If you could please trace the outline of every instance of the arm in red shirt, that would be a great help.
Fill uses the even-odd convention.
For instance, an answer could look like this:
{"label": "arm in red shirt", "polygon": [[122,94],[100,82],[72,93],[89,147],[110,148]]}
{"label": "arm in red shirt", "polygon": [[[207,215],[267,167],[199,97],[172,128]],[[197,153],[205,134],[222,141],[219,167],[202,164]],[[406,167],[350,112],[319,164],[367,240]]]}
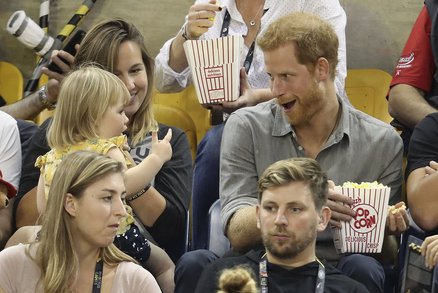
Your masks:
{"label": "arm in red shirt", "polygon": [[435,66],[430,42],[431,22],[426,6],[424,6],[417,19],[412,29],[411,33],[396,67],[394,72],[388,99],[389,105],[389,111],[392,116],[406,126],[412,128],[422,119],[427,115],[438,110],[428,104],[424,97],[430,89],[433,79],[433,75],[435,71]]}

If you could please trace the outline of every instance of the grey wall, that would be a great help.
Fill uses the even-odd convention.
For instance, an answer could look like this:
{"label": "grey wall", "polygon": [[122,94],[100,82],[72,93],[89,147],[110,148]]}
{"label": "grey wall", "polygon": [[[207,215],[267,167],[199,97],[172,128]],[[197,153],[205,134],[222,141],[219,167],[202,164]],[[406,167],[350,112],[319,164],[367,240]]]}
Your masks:
{"label": "grey wall", "polygon": [[[416,18],[424,2],[418,0],[340,0],[347,14],[348,21],[346,30],[347,38],[347,63],[349,68],[380,68],[391,73]],[[175,34],[183,22],[184,17],[193,0],[98,0],[88,15],[84,18],[79,27],[87,29],[97,21],[112,17],[121,17],[132,21],[144,34],[149,51],[155,56],[164,42]],[[22,0],[18,1],[0,0],[0,60],[8,61],[18,66],[26,78],[31,75],[35,61],[34,52],[23,45],[6,31],[6,24],[9,17],[17,10],[24,10],[28,16],[38,23],[39,7],[39,0]],[[51,0],[50,11],[50,35],[55,36],[82,3],[82,0]]]}

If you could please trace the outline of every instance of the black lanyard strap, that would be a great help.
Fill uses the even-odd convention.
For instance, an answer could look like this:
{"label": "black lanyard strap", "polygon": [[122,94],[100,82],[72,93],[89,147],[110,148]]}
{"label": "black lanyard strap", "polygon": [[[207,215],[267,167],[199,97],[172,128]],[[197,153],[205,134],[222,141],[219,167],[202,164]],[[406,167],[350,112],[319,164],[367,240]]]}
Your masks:
{"label": "black lanyard strap", "polygon": [[[268,277],[267,264],[266,255],[267,254],[263,255],[259,264],[259,273],[260,281],[261,293],[268,293]],[[317,261],[319,265],[316,282],[315,293],[322,293],[324,292],[325,282],[325,269],[324,265],[320,262],[318,258],[316,258]]]}
{"label": "black lanyard strap", "polygon": [[[245,69],[245,70],[247,74],[251,66],[253,59],[254,52],[255,48],[255,43],[256,41],[254,40],[249,49],[243,65]],[[220,36],[220,37],[224,37],[228,36],[229,31],[229,27],[231,19],[231,17],[228,11],[226,9]],[[263,15],[266,13],[267,9],[266,9],[264,10],[263,11]]]}
{"label": "black lanyard strap", "polygon": [[102,284],[103,266],[103,260],[101,259],[99,259],[96,263],[94,275],[93,284],[93,288],[92,293],[100,293],[101,291]]}

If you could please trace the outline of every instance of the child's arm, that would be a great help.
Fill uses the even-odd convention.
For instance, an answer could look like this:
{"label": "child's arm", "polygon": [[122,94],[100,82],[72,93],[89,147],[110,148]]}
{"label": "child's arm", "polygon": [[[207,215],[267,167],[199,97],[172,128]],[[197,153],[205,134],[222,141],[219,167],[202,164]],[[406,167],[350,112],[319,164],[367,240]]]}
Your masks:
{"label": "child's arm", "polygon": [[138,165],[131,168],[126,171],[126,181],[127,194],[130,195],[134,194],[142,190],[146,186],[150,183],[155,176],[160,170],[164,163],[170,159],[172,155],[172,149],[170,144],[170,140],[172,136],[171,128],[165,136],[162,141],[158,141],[157,133],[152,131],[152,147],[149,155],[141,162]]}
{"label": "child's arm", "polygon": [[[125,182],[127,195],[133,195],[144,189],[152,180],[159,171],[164,163],[171,158],[172,152],[170,141],[172,134],[170,128],[167,134],[160,142],[158,140],[156,131],[152,133],[152,147],[149,155],[141,162],[137,165],[126,170]],[[120,149],[114,147],[108,151],[107,155],[116,160],[122,162],[126,165],[126,160],[125,156]]]}

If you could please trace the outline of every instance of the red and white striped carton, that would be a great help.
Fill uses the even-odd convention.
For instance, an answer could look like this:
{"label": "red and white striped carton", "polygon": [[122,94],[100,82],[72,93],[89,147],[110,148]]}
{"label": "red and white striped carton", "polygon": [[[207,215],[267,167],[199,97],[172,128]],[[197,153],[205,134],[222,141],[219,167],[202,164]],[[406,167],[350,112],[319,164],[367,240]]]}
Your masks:
{"label": "red and white striped carton", "polygon": [[221,103],[225,101],[235,101],[240,95],[240,74],[243,46],[243,36],[230,36],[207,40],[189,40],[184,43],[184,48],[185,52],[191,72],[198,99],[201,104],[214,104]]}
{"label": "red and white striped carton", "polygon": [[341,221],[342,228],[331,227],[335,246],[338,253],[381,253],[384,236],[390,192],[390,187],[378,187],[360,188],[336,186],[335,191],[353,198],[354,202],[351,207],[356,213],[356,217],[349,222]]}

